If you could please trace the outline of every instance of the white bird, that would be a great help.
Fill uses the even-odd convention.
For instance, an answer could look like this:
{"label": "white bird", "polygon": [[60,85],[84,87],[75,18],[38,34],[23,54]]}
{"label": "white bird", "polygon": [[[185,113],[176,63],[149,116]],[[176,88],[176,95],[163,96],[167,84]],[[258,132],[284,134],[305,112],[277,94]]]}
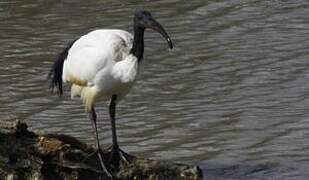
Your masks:
{"label": "white bird", "polygon": [[110,100],[109,110],[112,130],[112,151],[109,164],[110,163],[117,167],[119,164],[120,159],[126,159],[127,154],[120,149],[117,140],[115,121],[115,115],[116,105],[130,90],[136,80],[139,64],[143,58],[144,46],[144,32],[146,28],[150,28],[160,33],[166,39],[169,46],[172,50],[173,46],[172,41],[162,26],[151,16],[150,12],[142,10],[138,10],[135,14],[134,19],[134,36],[128,32],[121,30],[109,29],[95,30],[79,38],[71,43],[63,51],[55,62],[50,72],[51,82],[51,88],[57,87],[60,95],[63,93],[62,82],[66,82],[71,83],[71,97],[80,96],[85,106],[86,111],[89,115],[93,127],[95,140],[97,148],[97,153],[103,170],[110,176],[109,172],[106,169],[100,153],[101,148],[99,142],[96,121],[95,103],[100,100]]}

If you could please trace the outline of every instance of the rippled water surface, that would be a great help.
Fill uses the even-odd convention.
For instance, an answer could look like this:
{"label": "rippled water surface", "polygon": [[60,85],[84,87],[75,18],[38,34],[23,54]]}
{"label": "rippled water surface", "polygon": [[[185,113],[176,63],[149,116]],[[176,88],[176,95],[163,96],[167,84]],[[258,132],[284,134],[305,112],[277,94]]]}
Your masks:
{"label": "rippled water surface", "polygon": [[[53,62],[68,42],[92,30],[100,28],[119,28],[132,32],[132,17],[136,8],[142,6],[152,12],[154,17],[164,26],[174,41],[175,49],[169,50],[160,35],[148,30],[145,35],[145,59],[142,73],[132,91],[118,106],[117,123],[120,144],[124,150],[135,154],[158,159],[169,159],[175,161],[202,165],[206,179],[308,179],[309,175],[309,21],[309,4],[306,0],[280,1],[237,0],[233,1],[183,1],[179,0],[151,1],[93,1],[72,0],[68,1],[42,0],[1,0],[0,5],[0,103],[0,120],[19,119],[26,121],[32,129],[39,129],[48,132],[69,134],[81,139],[89,144],[93,143],[91,125],[80,101],[69,99],[68,85],[64,98],[50,93],[46,77]],[[100,136],[103,145],[108,146],[111,141],[110,123],[106,104],[98,104]]]}

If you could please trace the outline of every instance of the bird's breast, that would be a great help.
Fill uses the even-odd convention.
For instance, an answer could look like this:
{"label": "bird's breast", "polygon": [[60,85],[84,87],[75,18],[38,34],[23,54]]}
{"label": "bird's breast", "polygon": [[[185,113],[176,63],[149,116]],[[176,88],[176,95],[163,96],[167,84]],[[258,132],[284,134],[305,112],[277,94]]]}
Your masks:
{"label": "bird's breast", "polygon": [[124,96],[129,92],[133,85],[135,81],[137,75],[138,67],[137,59],[134,57],[127,56],[126,58],[116,63],[101,71],[97,74],[95,84],[97,88],[98,88],[100,92],[100,96],[110,96],[114,94],[121,95],[119,96]]}
{"label": "bird's breast", "polygon": [[129,84],[134,82],[137,75],[138,67],[137,58],[132,55],[127,56],[124,60],[117,62],[114,66],[112,70],[112,75],[115,80],[118,80],[120,84],[125,84],[129,83]]}

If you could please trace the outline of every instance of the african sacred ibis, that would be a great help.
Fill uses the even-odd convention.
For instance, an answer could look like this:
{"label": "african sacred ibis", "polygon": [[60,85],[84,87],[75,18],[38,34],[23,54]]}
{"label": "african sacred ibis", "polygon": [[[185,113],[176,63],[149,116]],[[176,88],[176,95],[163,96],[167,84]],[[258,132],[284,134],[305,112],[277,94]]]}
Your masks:
{"label": "african sacred ibis", "polygon": [[95,141],[97,148],[97,154],[100,160],[101,165],[104,171],[108,173],[103,162],[100,152],[100,147],[97,130],[96,120],[95,103],[100,100],[110,100],[109,110],[112,130],[112,152],[109,163],[118,166],[120,158],[125,158],[126,154],[118,147],[115,123],[116,104],[127,94],[133,85],[137,75],[139,63],[142,61],[144,49],[144,32],[147,27],[160,33],[166,39],[169,46],[172,50],[173,45],[169,36],[161,25],[151,16],[150,12],[143,10],[137,10],[134,16],[134,36],[128,32],[122,30],[106,29],[96,30],[82,36],[71,43],[63,51],[55,62],[50,72],[51,79],[51,88],[57,87],[61,95],[63,92],[62,85],[62,81],[71,83],[71,97],[80,96],[85,106],[86,111],[89,115],[94,132]]}

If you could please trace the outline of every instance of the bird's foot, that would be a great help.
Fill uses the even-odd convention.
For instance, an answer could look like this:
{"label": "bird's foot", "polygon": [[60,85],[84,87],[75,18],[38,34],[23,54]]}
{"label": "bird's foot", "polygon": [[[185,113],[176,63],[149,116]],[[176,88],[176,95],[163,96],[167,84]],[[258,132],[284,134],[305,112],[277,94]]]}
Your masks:
{"label": "bird's foot", "polygon": [[111,174],[107,169],[104,163],[101,153],[101,149],[99,148],[97,148],[97,149],[85,157],[82,161],[83,162],[84,162],[90,158],[95,154],[96,154],[99,160],[100,164],[101,167],[103,171],[108,177],[112,179],[113,178]]}
{"label": "bird's foot", "polygon": [[100,149],[97,150],[97,155],[99,159],[101,167],[102,167],[102,169],[107,176],[112,179],[113,177],[109,171],[107,169],[102,158]]}
{"label": "bird's foot", "polygon": [[117,146],[112,146],[111,148],[111,152],[109,160],[110,165],[115,169],[118,169],[120,164],[121,163],[125,163],[129,164],[134,158],[135,157],[127,153],[122,150]]}
{"label": "bird's foot", "polygon": [[96,150],[92,152],[88,154],[87,155],[87,156],[82,159],[80,163],[86,163],[87,160],[91,159],[93,155],[97,154],[99,150]]}

